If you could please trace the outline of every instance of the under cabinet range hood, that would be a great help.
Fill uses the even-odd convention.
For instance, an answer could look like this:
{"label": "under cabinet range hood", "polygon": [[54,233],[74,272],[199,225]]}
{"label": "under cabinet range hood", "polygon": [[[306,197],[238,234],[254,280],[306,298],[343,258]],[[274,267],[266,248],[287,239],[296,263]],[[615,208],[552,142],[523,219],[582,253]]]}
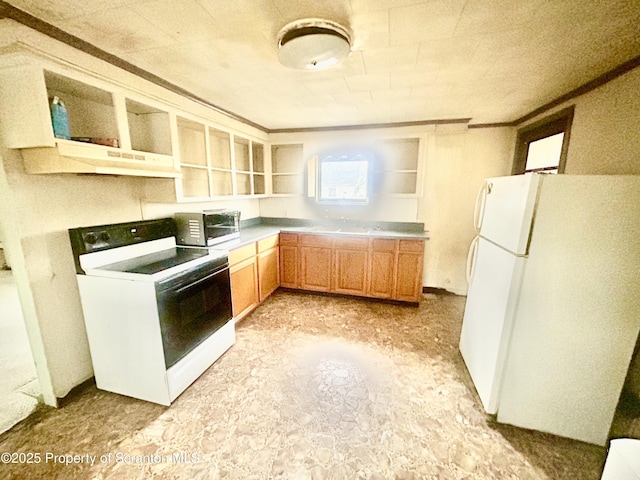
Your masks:
{"label": "under cabinet range hood", "polygon": [[179,169],[174,160],[174,156],[110,147],[87,143],[57,139],[55,147],[45,147],[25,148],[21,150],[27,172],[33,174],[66,173],[86,173],[143,176],[151,177],[176,178],[181,176]]}

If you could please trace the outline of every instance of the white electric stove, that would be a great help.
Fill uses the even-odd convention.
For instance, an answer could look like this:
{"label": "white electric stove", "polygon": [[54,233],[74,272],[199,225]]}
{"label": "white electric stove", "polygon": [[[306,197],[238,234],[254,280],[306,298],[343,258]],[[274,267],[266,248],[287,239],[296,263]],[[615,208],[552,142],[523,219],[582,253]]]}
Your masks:
{"label": "white electric stove", "polygon": [[155,220],[69,229],[76,266],[77,278],[97,386],[101,389],[165,405],[169,405],[235,342],[234,323],[232,319],[228,256],[226,251],[207,248],[180,247],[176,245],[173,219]]}

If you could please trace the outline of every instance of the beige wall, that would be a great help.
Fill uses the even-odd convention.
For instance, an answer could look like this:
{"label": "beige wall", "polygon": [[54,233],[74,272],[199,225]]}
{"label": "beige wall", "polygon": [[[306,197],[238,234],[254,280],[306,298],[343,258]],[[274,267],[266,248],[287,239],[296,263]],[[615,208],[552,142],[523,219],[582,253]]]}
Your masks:
{"label": "beige wall", "polygon": [[586,94],[561,105],[551,111],[530,120],[527,124],[538,120],[556,111],[574,104],[575,108],[565,172],[569,174],[640,174],[640,94],[640,68],[636,68],[622,76]]}
{"label": "beige wall", "polygon": [[[97,177],[66,175],[36,176],[24,174],[20,155],[6,150],[3,161],[8,186],[4,193],[13,199],[14,209],[10,215],[17,230],[13,232],[19,244],[8,243],[8,251],[19,250],[24,262],[12,262],[19,286],[29,291],[33,300],[34,311],[30,312],[22,304],[27,324],[35,322],[41,335],[44,355],[55,396],[62,397],[74,386],[92,376],[91,364],[75,277],[74,265],[66,229],[70,227],[136,219],[140,218],[139,204],[136,200],[136,185],[134,181],[113,177]],[[40,361],[34,352],[37,367]]]}
{"label": "beige wall", "polygon": [[515,139],[515,128],[483,128],[454,133],[436,135],[426,161],[426,169],[424,179],[424,196],[420,199],[418,219],[429,227],[431,240],[426,244],[423,286],[438,288],[464,295],[468,291],[465,270],[468,248],[476,233],[473,226],[473,213],[476,197],[484,179],[488,177],[508,175],[511,169]]}
{"label": "beige wall", "polygon": [[575,100],[576,108],[572,128],[566,168],[566,173],[587,174],[640,174],[640,67],[600,88]]}

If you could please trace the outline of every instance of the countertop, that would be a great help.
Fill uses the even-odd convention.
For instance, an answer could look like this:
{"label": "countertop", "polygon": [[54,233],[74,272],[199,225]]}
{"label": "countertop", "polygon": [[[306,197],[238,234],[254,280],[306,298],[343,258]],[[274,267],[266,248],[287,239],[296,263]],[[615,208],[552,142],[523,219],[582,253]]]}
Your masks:
{"label": "countertop", "polygon": [[424,240],[429,240],[429,232],[423,231],[410,231],[394,230],[378,228],[371,228],[348,224],[332,225],[288,225],[284,224],[280,225],[271,222],[267,224],[263,223],[240,227],[240,238],[218,244],[212,247],[229,250],[233,250],[283,232],[290,233],[299,233],[325,235],[367,237],[375,237]]}

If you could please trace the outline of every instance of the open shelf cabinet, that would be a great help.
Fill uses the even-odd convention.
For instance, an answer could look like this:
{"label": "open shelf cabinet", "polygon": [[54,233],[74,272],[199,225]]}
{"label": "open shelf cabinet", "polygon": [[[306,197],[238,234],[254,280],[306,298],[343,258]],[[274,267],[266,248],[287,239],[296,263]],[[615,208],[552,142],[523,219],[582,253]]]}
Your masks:
{"label": "open shelf cabinet", "polygon": [[[10,68],[0,68],[0,114],[3,119],[3,135],[8,148],[21,149],[27,173],[87,173],[165,177],[179,177],[179,169],[172,153],[172,140],[169,113],[159,108],[126,98],[124,91],[95,84],[89,79],[78,79],[68,72],[63,73],[33,61],[26,61]],[[59,128],[55,133],[52,125],[51,104],[55,96],[64,104],[68,121],[68,134]]]}
{"label": "open shelf cabinet", "polygon": [[265,195],[264,145],[260,142],[218,129],[204,123],[178,117],[178,143],[180,147],[180,166],[183,179],[177,180],[178,184],[178,201],[200,201],[224,197]]}
{"label": "open shelf cabinet", "polygon": [[378,145],[378,160],[374,174],[379,179],[380,185],[380,193],[387,195],[415,195],[418,191],[418,185],[420,158],[420,138],[399,138],[386,140],[382,142]]}
{"label": "open shelf cabinet", "polygon": [[304,191],[303,187],[304,183],[304,179],[303,144],[280,144],[271,146],[272,184],[272,193],[275,195],[302,195]]}

